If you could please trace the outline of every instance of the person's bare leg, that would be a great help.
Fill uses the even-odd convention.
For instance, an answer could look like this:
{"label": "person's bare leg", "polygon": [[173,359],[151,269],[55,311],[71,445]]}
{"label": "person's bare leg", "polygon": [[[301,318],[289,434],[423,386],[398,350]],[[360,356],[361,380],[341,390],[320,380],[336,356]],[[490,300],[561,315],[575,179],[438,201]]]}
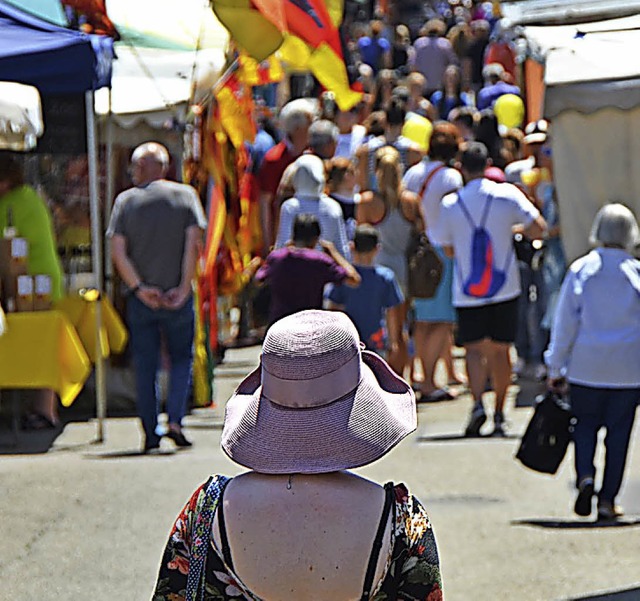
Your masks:
{"label": "person's bare leg", "polygon": [[465,360],[470,389],[475,402],[481,401],[486,387],[487,374],[486,339],[485,340],[471,343],[465,345],[466,355]]}
{"label": "person's bare leg", "polygon": [[487,349],[488,339],[466,344],[466,363],[469,382],[474,402],[465,431],[465,436],[474,437],[480,435],[480,429],[486,420],[486,415],[482,401],[482,397],[485,389],[487,374]]}
{"label": "person's bare leg", "polygon": [[511,371],[510,346],[509,344],[490,341],[488,351],[489,363],[493,388],[495,392],[495,413],[502,414],[509,385],[511,384]]}
{"label": "person's bare leg", "polygon": [[435,376],[436,364],[446,345],[449,335],[448,324],[442,323],[417,322],[416,326],[422,329],[423,343],[421,347],[421,357],[424,373],[424,379],[421,388],[422,395],[429,395],[437,389],[435,381]]}
{"label": "person's bare leg", "polygon": [[390,347],[388,357],[388,363],[395,372],[402,377],[404,377],[404,368],[407,362],[407,346],[406,335],[404,331],[405,311],[406,313],[405,302],[398,305],[387,310],[387,325],[390,342]]}
{"label": "person's bare leg", "polygon": [[33,412],[44,417],[53,424],[57,424],[59,421],[59,417],[57,407],[57,401],[55,393],[52,389],[40,389],[35,396],[32,407]]}
{"label": "person's bare leg", "polygon": [[464,385],[467,383],[465,379],[457,374],[455,369],[453,355],[454,340],[453,329],[453,324],[446,324],[449,331],[448,339],[446,342],[440,357],[443,360],[447,377],[447,381],[449,384],[460,385]]}

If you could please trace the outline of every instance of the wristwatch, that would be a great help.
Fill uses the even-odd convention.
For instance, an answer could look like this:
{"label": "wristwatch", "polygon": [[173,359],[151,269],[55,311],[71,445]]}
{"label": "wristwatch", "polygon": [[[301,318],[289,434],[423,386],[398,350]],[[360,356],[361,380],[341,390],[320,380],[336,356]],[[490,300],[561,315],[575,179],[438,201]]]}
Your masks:
{"label": "wristwatch", "polygon": [[134,287],[129,290],[129,294],[131,295],[135,295],[140,288],[141,288],[142,284],[143,283],[139,282]]}

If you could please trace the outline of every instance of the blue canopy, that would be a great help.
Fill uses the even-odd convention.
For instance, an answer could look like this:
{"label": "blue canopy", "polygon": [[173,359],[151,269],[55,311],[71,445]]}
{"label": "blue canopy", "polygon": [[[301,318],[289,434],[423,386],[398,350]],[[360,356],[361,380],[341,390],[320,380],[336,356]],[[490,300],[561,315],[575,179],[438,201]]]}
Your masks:
{"label": "blue canopy", "polygon": [[35,86],[43,94],[62,94],[79,93],[109,85],[111,80],[113,53],[113,39],[103,36],[91,35],[57,26],[27,14],[1,0],[0,1],[0,80],[17,82]]}

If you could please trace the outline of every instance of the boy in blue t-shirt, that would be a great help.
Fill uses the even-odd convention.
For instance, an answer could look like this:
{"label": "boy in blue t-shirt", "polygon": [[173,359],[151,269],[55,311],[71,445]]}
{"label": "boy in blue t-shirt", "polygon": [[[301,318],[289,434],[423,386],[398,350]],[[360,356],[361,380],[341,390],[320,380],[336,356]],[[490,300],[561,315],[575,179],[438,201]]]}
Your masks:
{"label": "boy in blue t-shirt", "polygon": [[[335,286],[329,293],[329,308],[344,311],[355,324],[361,339],[365,344],[367,349],[382,355],[394,341],[387,341],[387,329],[385,325],[392,317],[387,310],[403,302],[403,296],[393,273],[389,268],[373,264],[379,248],[378,242],[379,238],[377,230],[369,224],[357,225],[352,245],[352,263],[362,280],[358,287],[352,288],[342,285]],[[389,327],[389,332],[397,331],[393,327]]]}

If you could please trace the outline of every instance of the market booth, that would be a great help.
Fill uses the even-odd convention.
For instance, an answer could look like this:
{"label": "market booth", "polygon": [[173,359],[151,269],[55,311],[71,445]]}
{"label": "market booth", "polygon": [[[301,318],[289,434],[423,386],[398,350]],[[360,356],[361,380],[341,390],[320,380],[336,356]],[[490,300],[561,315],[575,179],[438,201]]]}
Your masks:
{"label": "market booth", "polygon": [[[75,125],[81,119],[88,159],[91,223],[92,269],[97,289],[102,281],[102,228],[99,206],[97,174],[97,148],[95,132],[94,90],[110,83],[113,45],[112,39],[65,29],[26,14],[0,0],[0,79],[35,86],[50,110],[72,111],[79,106],[84,110],[67,115]],[[50,387],[58,392],[64,404],[71,404],[89,373],[90,358],[94,360],[96,369],[99,440],[103,438],[102,419],[106,414],[103,359],[110,349],[122,346],[122,340],[109,335],[121,323],[110,321],[112,316],[98,292],[72,301],[70,307],[55,307],[58,310],[8,315],[6,332],[0,340],[0,387]],[[65,135],[66,129],[48,131],[47,114],[45,109],[44,130],[49,136],[49,144],[54,144]],[[37,369],[24,370],[25,361],[37,364]],[[78,330],[78,323],[87,323],[87,319],[91,321],[91,327]],[[74,315],[77,323],[71,323]]]}
{"label": "market booth", "polygon": [[569,261],[588,251],[588,238],[593,218],[600,207],[609,202],[622,202],[640,216],[640,172],[636,167],[640,161],[640,15],[625,18],[573,25],[538,27],[526,27],[525,32],[529,45],[545,64],[544,81],[545,87],[543,115],[552,122],[552,137],[554,173],[562,222],[563,242]]}

